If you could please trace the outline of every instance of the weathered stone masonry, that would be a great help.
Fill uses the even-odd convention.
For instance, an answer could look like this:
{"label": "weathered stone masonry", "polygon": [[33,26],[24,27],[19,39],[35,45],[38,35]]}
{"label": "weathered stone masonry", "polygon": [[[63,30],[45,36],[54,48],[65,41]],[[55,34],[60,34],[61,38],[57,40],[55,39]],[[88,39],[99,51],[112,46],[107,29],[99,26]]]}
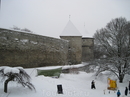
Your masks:
{"label": "weathered stone masonry", "polygon": [[29,33],[21,32],[12,30],[4,29],[0,28],[0,66],[10,65],[11,66],[15,66],[32,67],[46,66],[57,65],[62,65],[67,64],[68,60],[67,58],[68,54],[68,41],[60,39],[53,38],[44,36],[37,35]]}
{"label": "weathered stone masonry", "polygon": [[87,38],[83,37],[82,40],[82,62],[85,62],[92,61],[94,57],[94,51],[93,53],[94,45],[94,39],[92,38]]}
{"label": "weathered stone masonry", "polygon": [[0,66],[13,66],[32,67],[50,66],[59,65],[74,64],[78,64],[82,62],[87,62],[93,60],[94,56],[93,52],[94,44],[94,39],[80,36],[59,36],[63,39],[59,39],[50,37],[42,36],[34,34],[23,32],[0,28]]}
{"label": "weathered stone masonry", "polygon": [[70,65],[75,64],[80,64],[82,61],[82,37],[80,36],[60,36],[61,38],[69,41],[69,45],[68,54],[68,62]]}

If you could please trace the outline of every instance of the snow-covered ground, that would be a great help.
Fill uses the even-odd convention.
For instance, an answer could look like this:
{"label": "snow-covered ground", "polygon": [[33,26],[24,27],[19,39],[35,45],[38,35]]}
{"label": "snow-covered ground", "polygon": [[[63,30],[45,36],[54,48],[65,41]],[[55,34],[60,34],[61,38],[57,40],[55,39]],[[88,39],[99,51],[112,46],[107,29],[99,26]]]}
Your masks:
{"label": "snow-covered ground", "polygon": [[[25,88],[15,82],[9,82],[8,87],[8,93],[4,93],[3,90],[4,85],[1,81],[0,84],[0,97],[117,97],[116,95],[116,91],[110,91],[110,94],[108,89],[107,91],[107,76],[103,74],[98,78],[95,78],[94,73],[88,73],[81,71],[80,70],[79,74],[61,74],[60,78],[56,78],[48,77],[42,76],[44,75],[36,76],[36,73],[37,75],[36,69],[32,68],[28,69],[26,69],[26,72],[31,76],[32,80],[31,82],[33,83],[36,89],[36,91],[32,91],[27,88]],[[127,75],[123,83],[117,83],[118,87],[121,92],[121,97],[125,97],[124,94],[125,87],[128,86],[128,82],[130,77],[128,76]],[[57,85],[58,85],[61,84],[63,89],[63,94],[58,94],[57,91]],[[96,88],[97,89],[91,89],[90,87],[92,79],[93,80],[95,80]],[[130,95],[129,93],[127,97],[130,97]],[[47,68],[42,68],[45,69],[50,67],[45,67]],[[105,90],[105,95],[104,93]],[[79,66],[81,66],[80,64]]]}

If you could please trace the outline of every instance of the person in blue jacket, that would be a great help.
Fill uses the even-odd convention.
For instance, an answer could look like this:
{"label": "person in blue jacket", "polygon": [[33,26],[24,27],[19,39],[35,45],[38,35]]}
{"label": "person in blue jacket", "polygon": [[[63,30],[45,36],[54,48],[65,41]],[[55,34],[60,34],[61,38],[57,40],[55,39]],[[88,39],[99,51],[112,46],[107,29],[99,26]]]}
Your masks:
{"label": "person in blue jacket", "polygon": [[117,97],[120,97],[121,94],[119,89],[117,92]]}

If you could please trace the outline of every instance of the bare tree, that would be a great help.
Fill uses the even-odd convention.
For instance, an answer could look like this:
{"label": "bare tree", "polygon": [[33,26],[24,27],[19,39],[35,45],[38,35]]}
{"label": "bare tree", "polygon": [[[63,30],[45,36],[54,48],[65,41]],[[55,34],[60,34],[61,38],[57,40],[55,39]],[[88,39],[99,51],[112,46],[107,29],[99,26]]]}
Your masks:
{"label": "bare tree", "polygon": [[32,33],[32,31],[26,28],[20,30],[23,31],[27,32]]}
{"label": "bare tree", "polygon": [[7,88],[9,82],[11,81],[15,81],[19,83],[20,84],[25,87],[26,86],[30,89],[32,90],[33,88],[35,91],[35,86],[34,88],[33,84],[30,83],[30,76],[26,73],[22,67],[13,67],[15,68],[5,66],[4,67],[0,67],[0,77],[2,77],[2,81],[6,81],[4,83],[4,91],[6,94],[8,89]]}
{"label": "bare tree", "polygon": [[114,73],[115,73],[118,78],[120,83],[122,83],[125,75],[126,73],[127,75],[130,71],[130,22],[128,21],[124,18],[121,17],[119,18],[114,19],[107,24],[106,27],[96,31],[95,35],[94,36],[95,40],[95,44],[99,45],[103,50],[104,48],[106,57],[99,60],[97,61],[101,64],[104,65],[100,67],[103,68],[98,71],[101,72],[105,70],[108,70]]}
{"label": "bare tree", "polygon": [[106,50],[101,46],[103,45],[94,44],[94,58],[97,59],[105,57],[103,56],[106,55]]}
{"label": "bare tree", "polygon": [[30,29],[24,28],[22,29],[16,26],[13,26],[11,29],[22,31],[28,32],[29,33],[33,33],[33,31],[29,30]]}
{"label": "bare tree", "polygon": [[17,30],[21,30],[19,27],[15,26],[14,25],[11,29]]}

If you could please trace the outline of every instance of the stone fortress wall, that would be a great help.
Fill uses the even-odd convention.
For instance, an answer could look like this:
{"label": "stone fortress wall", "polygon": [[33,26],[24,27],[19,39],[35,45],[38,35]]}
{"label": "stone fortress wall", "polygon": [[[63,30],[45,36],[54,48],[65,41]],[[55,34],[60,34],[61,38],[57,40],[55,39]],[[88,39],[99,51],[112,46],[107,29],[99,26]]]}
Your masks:
{"label": "stone fortress wall", "polygon": [[49,66],[56,65],[63,65],[67,64],[68,60],[67,58],[68,54],[68,46],[69,42],[65,40],[61,39],[59,39],[43,36],[33,34],[24,32],[17,31],[5,29],[0,28],[0,66],[4,66],[8,65],[9,66],[14,66],[31,67]]}
{"label": "stone fortress wall", "polygon": [[27,68],[39,67],[48,66],[62,65],[71,64],[69,65],[76,64],[81,64],[79,63],[84,62],[91,61],[94,57],[93,51],[94,43],[94,39],[92,38],[83,38],[80,36],[66,36],[68,37],[61,36],[62,39],[60,39],[49,37],[38,35],[30,33],[23,32],[6,29],[0,28],[0,66],[21,66]]}

